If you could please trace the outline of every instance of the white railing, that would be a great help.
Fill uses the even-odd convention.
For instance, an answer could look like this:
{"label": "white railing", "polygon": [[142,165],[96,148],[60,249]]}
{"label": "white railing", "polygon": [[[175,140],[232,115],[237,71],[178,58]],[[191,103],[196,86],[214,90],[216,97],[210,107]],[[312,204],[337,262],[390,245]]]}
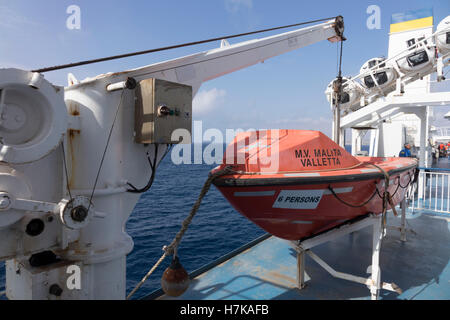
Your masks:
{"label": "white railing", "polygon": [[418,186],[411,191],[409,197],[409,207],[413,210],[418,210],[422,209],[445,213],[450,213],[450,169],[421,168],[417,185]]}
{"label": "white railing", "polygon": [[433,132],[433,136],[438,137],[449,137],[450,135],[450,127],[438,127],[434,133]]}

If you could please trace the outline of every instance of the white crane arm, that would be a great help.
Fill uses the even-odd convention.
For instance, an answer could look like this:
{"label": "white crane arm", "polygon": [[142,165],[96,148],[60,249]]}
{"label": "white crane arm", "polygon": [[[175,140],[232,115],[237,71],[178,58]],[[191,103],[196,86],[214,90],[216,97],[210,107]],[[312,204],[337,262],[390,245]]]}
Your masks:
{"label": "white crane arm", "polygon": [[127,77],[134,77],[137,81],[152,77],[192,85],[194,95],[200,86],[204,82],[264,61],[272,57],[327,39],[334,42],[341,40],[343,29],[343,21],[341,16],[335,19],[316,25],[268,37],[238,43],[230,45],[223,39],[220,48],[210,50],[175,59],[154,64],[123,72],[101,75],[93,79],[87,79],[82,82],[86,83],[101,78],[109,78],[106,82],[113,83],[122,81]]}

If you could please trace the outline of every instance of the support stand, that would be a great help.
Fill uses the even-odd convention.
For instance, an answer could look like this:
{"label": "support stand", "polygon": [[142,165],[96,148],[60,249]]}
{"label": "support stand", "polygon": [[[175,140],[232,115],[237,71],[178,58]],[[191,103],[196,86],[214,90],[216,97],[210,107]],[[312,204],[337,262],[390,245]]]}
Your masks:
{"label": "support stand", "polygon": [[[334,277],[366,285],[369,287],[371,294],[371,300],[378,300],[379,290],[383,289],[396,292],[400,294],[402,293],[401,289],[393,283],[381,283],[381,270],[379,264],[379,258],[381,246],[381,242],[384,235],[382,228],[382,215],[377,215],[371,214],[365,218],[356,222],[347,224],[314,237],[303,241],[289,241],[297,253],[297,279],[298,289],[305,288],[305,254],[307,254],[324,269]],[[345,235],[367,227],[368,226],[373,226],[373,241],[372,254],[371,277],[365,278],[341,272],[336,271],[318,256],[310,250],[311,248]]]}
{"label": "support stand", "polygon": [[411,229],[407,229],[406,226],[406,198],[404,198],[401,203],[401,223],[400,227],[392,226],[387,226],[388,229],[392,230],[396,230],[400,232],[400,239],[402,242],[406,242],[406,232],[409,232],[413,233],[415,232]]}

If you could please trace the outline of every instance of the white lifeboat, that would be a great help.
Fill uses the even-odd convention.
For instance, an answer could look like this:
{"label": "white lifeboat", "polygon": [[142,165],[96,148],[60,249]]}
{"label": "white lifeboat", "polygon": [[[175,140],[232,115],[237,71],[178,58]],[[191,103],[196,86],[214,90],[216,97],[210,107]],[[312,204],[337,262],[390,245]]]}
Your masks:
{"label": "white lifeboat", "polygon": [[428,44],[426,40],[422,41],[424,37],[420,38],[413,38],[407,41],[409,52],[403,57],[397,60],[399,67],[402,72],[407,73],[415,72],[420,73],[424,71],[427,71],[435,65],[436,55],[434,46]]}
{"label": "white lifeboat", "polygon": [[380,57],[371,59],[364,63],[359,72],[364,75],[361,80],[363,84],[366,88],[370,90],[377,87],[376,83],[380,89],[383,89],[390,86],[394,83],[398,76],[397,72],[396,72],[394,67],[389,62],[385,62],[386,59]]}
{"label": "white lifeboat", "polygon": [[[438,25],[436,31],[439,33],[436,37],[436,44],[438,49],[440,53],[444,55],[450,53],[450,16],[447,16],[446,18],[441,21]],[[447,33],[442,31],[447,30]]]}
{"label": "white lifeboat", "polygon": [[[341,97],[339,103],[340,103],[340,107],[342,111],[353,110],[353,111],[359,108],[359,102],[361,97],[362,91],[360,87],[357,83],[352,80],[349,80],[349,78],[343,77],[342,80],[342,91]],[[332,103],[331,102],[333,98],[332,109],[335,103],[333,96],[333,85],[336,80],[335,79],[329,83],[325,92],[328,102]]]}

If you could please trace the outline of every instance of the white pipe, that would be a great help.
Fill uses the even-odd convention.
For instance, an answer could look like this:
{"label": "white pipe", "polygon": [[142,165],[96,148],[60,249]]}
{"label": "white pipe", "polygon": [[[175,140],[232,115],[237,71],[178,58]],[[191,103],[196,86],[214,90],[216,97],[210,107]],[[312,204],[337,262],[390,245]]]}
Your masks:
{"label": "white pipe", "polygon": [[114,83],[107,85],[106,90],[109,92],[119,90],[124,90],[122,89],[126,88],[126,81],[122,81],[120,82]]}
{"label": "white pipe", "polygon": [[0,127],[2,123],[3,122],[2,115],[5,103],[6,89],[2,88],[4,89],[0,89]]}
{"label": "white pipe", "polygon": [[41,80],[42,82],[43,77],[40,73],[34,72],[31,77],[29,83],[28,81],[28,85],[34,89],[39,89],[40,85]]}

